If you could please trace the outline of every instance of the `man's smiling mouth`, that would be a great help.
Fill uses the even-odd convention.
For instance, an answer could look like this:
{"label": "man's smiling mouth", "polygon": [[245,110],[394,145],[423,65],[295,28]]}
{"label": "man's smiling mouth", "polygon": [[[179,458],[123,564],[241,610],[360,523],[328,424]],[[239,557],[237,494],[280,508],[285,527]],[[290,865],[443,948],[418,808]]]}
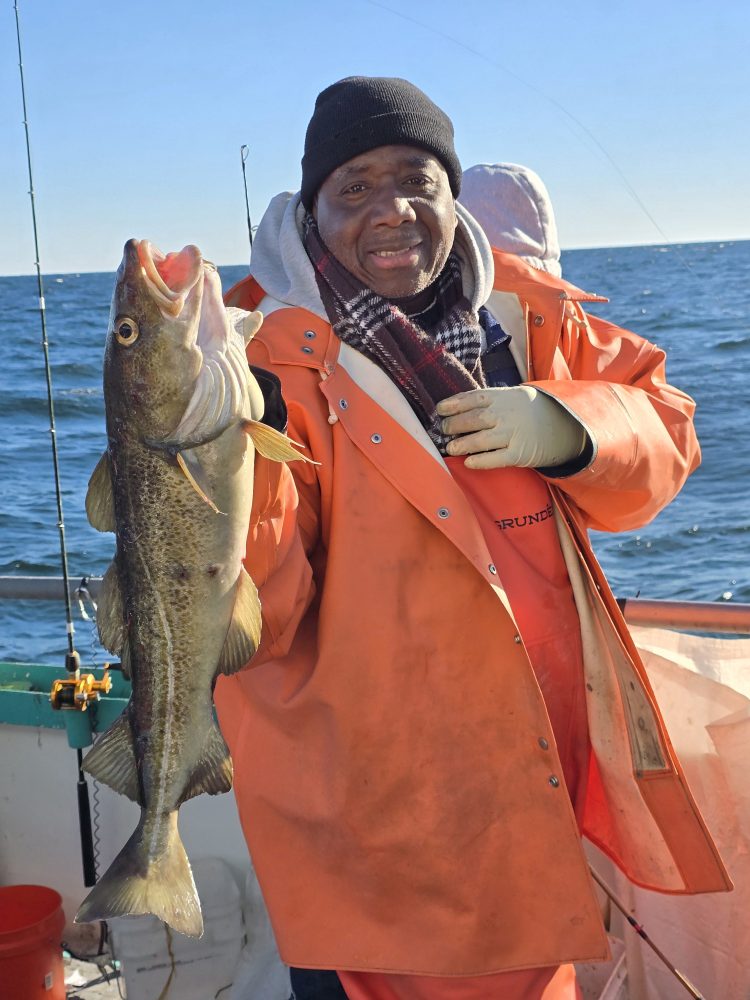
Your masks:
{"label": "man's smiling mouth", "polygon": [[386,250],[372,251],[376,256],[383,257],[394,257],[408,252],[415,249],[419,244],[415,244],[396,250]]}
{"label": "man's smiling mouth", "polygon": [[419,258],[419,249],[421,245],[421,241],[417,241],[400,248],[377,249],[369,251],[370,256],[377,267],[381,267],[388,268],[398,266],[410,266],[416,264]]}

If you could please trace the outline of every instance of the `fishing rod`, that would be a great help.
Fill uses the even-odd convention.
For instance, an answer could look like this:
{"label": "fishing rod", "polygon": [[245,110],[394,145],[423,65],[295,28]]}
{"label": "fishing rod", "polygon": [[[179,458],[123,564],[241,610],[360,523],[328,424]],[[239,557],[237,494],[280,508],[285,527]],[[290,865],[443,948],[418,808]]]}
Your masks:
{"label": "fishing rod", "polygon": [[[46,320],[46,309],[40,260],[37,222],[23,64],[18,0],[14,0],[14,6],[20,78],[32,219],[39,309],[46,381],[49,427],[54,475],[66,621],[66,630],[68,651],[65,658],[65,665],[70,680],[57,682],[52,694],[59,700],[55,707],[62,707],[71,701],[68,707],[82,708],[81,702],[76,697],[80,674],[80,657],[74,642],[75,630],[72,615],[62,494],[59,466],[51,371]],[[77,790],[84,884],[88,887],[96,884],[96,869],[88,787],[82,767],[82,748],[76,747],[78,773]]]}
{"label": "fishing rod", "polygon": [[249,240],[251,253],[253,245],[253,237],[250,213],[247,181],[246,172],[246,163],[249,153],[249,145],[243,144],[240,149],[245,199],[246,205],[246,214]]}
{"label": "fishing rod", "polygon": [[641,924],[637,922],[603,879],[595,870],[593,866],[589,865],[592,876],[597,883],[611,901],[622,914],[641,939],[650,947],[664,965],[681,984],[694,1000],[707,1000],[690,981],[687,977],[676,968],[650,938]]}

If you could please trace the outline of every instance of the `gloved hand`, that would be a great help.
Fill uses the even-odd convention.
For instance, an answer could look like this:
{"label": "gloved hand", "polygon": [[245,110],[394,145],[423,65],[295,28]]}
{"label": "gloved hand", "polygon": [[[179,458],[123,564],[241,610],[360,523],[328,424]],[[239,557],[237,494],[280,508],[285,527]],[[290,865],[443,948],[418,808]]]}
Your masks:
{"label": "gloved hand", "polygon": [[469,468],[484,469],[503,467],[547,468],[564,465],[581,455],[589,437],[584,426],[557,401],[532,386],[523,385],[513,387],[479,389],[461,393],[441,401],[437,406],[437,414],[445,418],[442,423],[444,433],[457,436],[447,445],[448,455],[469,455],[464,464]]}

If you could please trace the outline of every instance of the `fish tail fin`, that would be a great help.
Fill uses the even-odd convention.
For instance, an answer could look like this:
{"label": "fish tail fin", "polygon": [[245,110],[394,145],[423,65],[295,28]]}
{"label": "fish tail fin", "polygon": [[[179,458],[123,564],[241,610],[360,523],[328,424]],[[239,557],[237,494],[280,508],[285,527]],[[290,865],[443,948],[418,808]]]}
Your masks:
{"label": "fish tail fin", "polygon": [[200,937],[203,933],[203,923],[200,904],[189,861],[177,829],[177,813],[169,818],[169,831],[158,853],[151,856],[142,818],[135,831],[115,860],[84,901],[75,917],[77,923],[131,915],[152,914],[178,932],[193,937]]}

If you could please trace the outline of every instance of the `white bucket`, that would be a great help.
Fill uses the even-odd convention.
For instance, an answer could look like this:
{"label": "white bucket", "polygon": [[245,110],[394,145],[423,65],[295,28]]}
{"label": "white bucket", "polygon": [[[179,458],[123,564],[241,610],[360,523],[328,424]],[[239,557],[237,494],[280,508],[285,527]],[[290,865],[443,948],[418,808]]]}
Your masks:
{"label": "white bucket", "polygon": [[210,858],[196,861],[192,867],[203,914],[204,935],[196,940],[172,931],[168,934],[164,924],[152,916],[116,919],[110,922],[114,954],[121,962],[128,1000],[153,1000],[161,994],[172,972],[172,978],[164,1000],[205,1000],[219,994],[220,998],[228,997],[244,939],[244,932],[240,893],[229,867],[221,859]]}

